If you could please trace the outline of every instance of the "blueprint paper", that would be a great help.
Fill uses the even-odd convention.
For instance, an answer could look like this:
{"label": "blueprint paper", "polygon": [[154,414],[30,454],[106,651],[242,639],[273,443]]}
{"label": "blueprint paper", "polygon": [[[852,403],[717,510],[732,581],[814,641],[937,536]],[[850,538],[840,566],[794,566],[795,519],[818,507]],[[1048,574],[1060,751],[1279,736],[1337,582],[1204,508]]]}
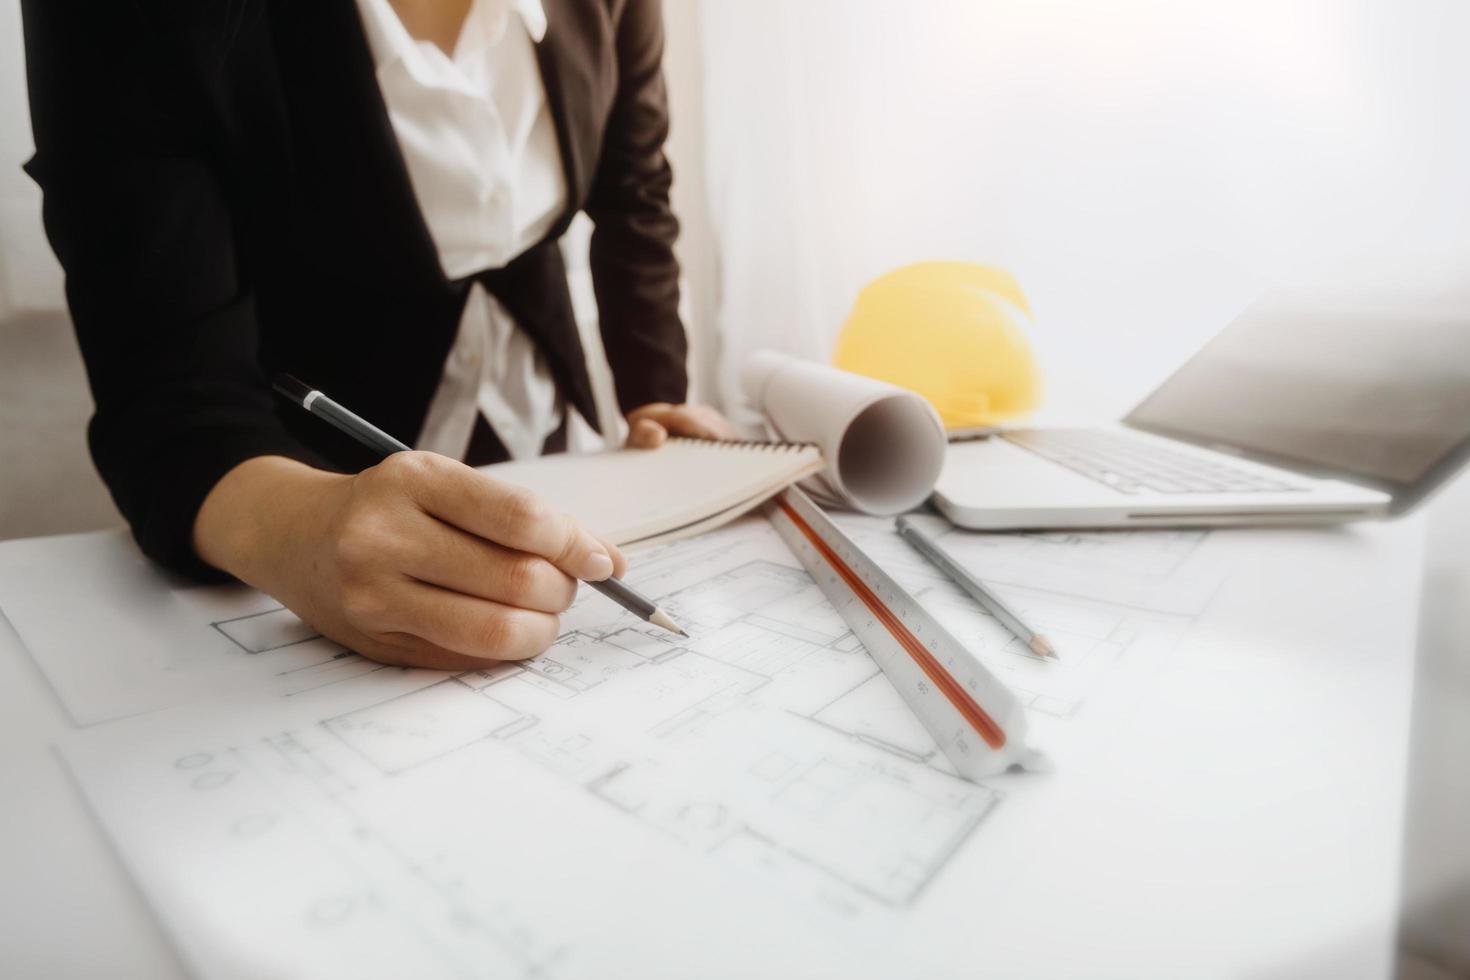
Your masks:
{"label": "blueprint paper", "polygon": [[899,386],[766,349],[752,353],[741,374],[743,391],[778,439],[817,445],[827,465],[824,471],[803,484],[822,500],[870,514],[895,514],[919,505],[930,495],[942,469],[948,445],[943,426],[933,407],[923,398]]}
{"label": "blueprint paper", "polygon": [[283,693],[306,689],[333,679],[380,669],[314,632],[273,599],[243,585],[199,586],[171,576],[143,556],[126,531],[101,532],[0,542],[0,605],[75,722],[87,725],[257,686],[270,686]]}
{"label": "blueprint paper", "polygon": [[585,594],[563,619],[566,631],[551,650],[534,660],[456,675],[395,669],[351,676],[285,697],[269,692],[144,716],[78,733],[62,749],[92,805],[187,957],[204,976],[748,976],[760,966],[774,975],[903,976],[907,970],[861,929],[863,919],[910,911],[983,828],[1003,790],[960,779],[768,524],[749,518],[729,529],[643,555],[632,581],[690,629],[690,640],[652,629],[595,594]]}
{"label": "blueprint paper", "polygon": [[[1057,773],[998,778],[982,786],[950,780],[892,691],[870,680],[821,705],[814,696],[848,643],[788,553],[740,538],[753,522],[646,555],[636,582],[699,628],[691,643],[658,636],[596,596],[585,596],[567,620],[567,641],[542,661],[458,676],[388,669],[277,698],[257,692],[222,703],[162,712],[87,731],[63,747],[79,783],[197,976],[892,977],[1250,974],[1317,948],[1349,923],[1388,914],[1342,871],[1343,843],[1391,831],[1400,815],[1385,793],[1352,795],[1366,763],[1390,768],[1403,743],[1368,725],[1384,681],[1409,676],[1388,664],[1410,629],[1420,550],[1395,528],[1239,531],[1210,534],[1174,572],[1218,576],[1233,553],[1248,567],[1196,617],[1010,584],[1002,589],[1075,657],[1079,649],[1058,629],[1071,616],[1102,657],[1063,716],[1033,702],[1033,721],[1061,740]],[[898,551],[882,560],[976,646],[995,624]],[[1232,929],[1175,900],[1203,881],[1257,940],[1230,945]],[[1290,871],[1288,887],[1263,896],[1257,870],[1267,858]],[[901,544],[881,521],[868,523],[870,551]],[[1307,946],[1270,928],[1285,915],[1311,931]],[[1378,848],[1368,872],[1392,885],[1391,849]],[[709,679],[744,677],[727,662],[768,679],[719,687]],[[1406,732],[1401,698],[1387,725]],[[1162,580],[1159,564],[1142,563],[1142,580]],[[1009,657],[1003,632],[985,657]],[[1307,807],[1294,822],[1274,819],[1286,807]],[[1137,675],[1178,656],[1180,669]],[[1302,795],[1302,778],[1325,791]],[[977,795],[945,797],[942,785]]]}
{"label": "blueprint paper", "polygon": [[1073,718],[1100,687],[1130,680],[1158,668],[1228,576],[1231,562],[1207,548],[1209,532],[1135,531],[1052,534],[979,534],[958,530],[941,518],[913,514],[910,519],[1004,598],[1032,627],[1054,642],[1058,658],[1037,658],[1027,646],[895,532],[893,519],[844,514],[833,517],[840,527],[1017,695],[1036,717]]}
{"label": "blueprint paper", "polygon": [[[1191,616],[1201,613],[1229,575],[1231,565],[1210,548],[1213,533],[1207,529],[1070,530],[996,533],[962,530],[941,517],[917,513],[909,518],[927,535],[938,542],[959,563],[988,584],[1029,590],[1033,593],[1085,599],[1143,610]],[[889,534],[893,522],[840,514],[837,522],[858,532],[877,532],[865,540],[874,545]],[[912,567],[931,567],[907,545],[887,551],[887,557]]]}
{"label": "blueprint paper", "polygon": [[[110,531],[0,543],[0,604],[74,720],[85,725],[260,686],[284,695],[382,668],[319,636],[276,601],[243,585],[199,586],[169,576],[144,557],[125,531]],[[1208,548],[1210,532],[1160,530],[986,534],[958,531],[940,518],[912,518],[1070,651],[1064,672],[1035,662],[1000,625],[895,535],[890,519],[839,514],[838,524],[980,655],[999,650],[1005,655],[984,661],[1044,714],[1068,715],[1080,705],[1089,686],[1105,679],[1121,650],[1146,643],[1163,650],[1185,618],[1201,612],[1229,570]]]}
{"label": "blueprint paper", "polygon": [[[1047,776],[1002,777],[979,784],[962,780],[765,520],[749,517],[724,530],[642,553],[629,580],[690,629],[688,640],[651,628],[590,591],[563,617],[564,635],[540,658],[455,675],[393,668],[328,675],[288,692],[267,685],[235,698],[155,713],[77,733],[62,750],[97,815],[196,972],[203,976],[480,976],[513,977],[926,976],[924,929],[953,916],[939,895],[998,894],[997,852],[986,831],[1014,805],[1031,822]],[[1054,638],[1062,655],[1055,664],[1017,653],[1010,635],[875,519],[846,518],[843,526],[1027,702],[1033,720],[1066,732],[1108,681],[1158,667],[1191,618],[1010,586],[1006,594]],[[287,640],[296,628],[268,611],[259,633]],[[220,609],[193,597],[195,621],[213,631]]]}

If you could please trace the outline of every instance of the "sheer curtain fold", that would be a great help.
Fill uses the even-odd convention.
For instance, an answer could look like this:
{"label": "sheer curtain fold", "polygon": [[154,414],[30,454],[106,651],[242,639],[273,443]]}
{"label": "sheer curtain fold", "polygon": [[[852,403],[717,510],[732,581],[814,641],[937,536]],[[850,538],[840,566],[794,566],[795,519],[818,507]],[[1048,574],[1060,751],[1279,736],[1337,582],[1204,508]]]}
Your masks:
{"label": "sheer curtain fold", "polygon": [[40,223],[40,193],[20,168],[33,152],[26,92],[19,0],[0,0],[0,318],[19,310],[55,310],[63,307],[61,274],[51,254]]}
{"label": "sheer curtain fold", "polygon": [[1054,407],[1075,391],[1118,411],[1270,284],[1295,278],[1464,274],[1470,239],[1470,134],[1457,93],[1470,91],[1470,64],[1456,49],[1470,23],[1470,8],[1454,0],[1309,0],[1292,4],[1253,0],[1227,5],[1085,0],[700,0],[708,203],[719,260],[720,394],[733,405],[742,355],[761,345],[823,358],[860,285],[895,266],[932,257],[995,263],[1016,273],[1039,314],[1033,337],[1048,371]]}

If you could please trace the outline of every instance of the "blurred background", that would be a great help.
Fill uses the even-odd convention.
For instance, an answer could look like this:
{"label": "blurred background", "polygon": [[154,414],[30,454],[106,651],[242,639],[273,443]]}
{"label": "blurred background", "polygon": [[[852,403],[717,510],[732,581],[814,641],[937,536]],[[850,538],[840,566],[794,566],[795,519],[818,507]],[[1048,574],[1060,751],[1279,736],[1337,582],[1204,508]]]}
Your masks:
{"label": "blurred background", "polygon": [[[1271,284],[1408,285],[1470,307],[1470,12],[1464,0],[1238,0],[1234,3],[1055,0],[666,0],[675,204],[686,228],[680,246],[697,395],[724,404],[743,353],[765,345],[823,359],[859,287],[888,269],[920,259],[958,259],[1000,265],[1016,275],[1037,313],[1032,338],[1047,377],[1046,415],[1114,418]],[[39,194],[19,168],[30,152],[18,0],[0,0],[0,476],[0,539],[120,524],[86,456],[84,426],[91,408],[64,304],[62,279],[41,231]],[[1401,975],[1412,978],[1470,977],[1470,524],[1470,483],[1463,478],[1432,503],[1421,630],[1412,785],[1404,857]],[[588,338],[595,340],[590,291],[575,235],[568,246]]]}

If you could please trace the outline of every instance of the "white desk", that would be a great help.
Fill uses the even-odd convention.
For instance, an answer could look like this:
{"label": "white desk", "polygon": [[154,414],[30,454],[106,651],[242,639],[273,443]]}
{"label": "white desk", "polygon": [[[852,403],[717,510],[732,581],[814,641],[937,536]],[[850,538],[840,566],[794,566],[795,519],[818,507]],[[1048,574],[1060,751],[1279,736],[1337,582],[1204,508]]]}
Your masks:
{"label": "white desk", "polygon": [[0,960],[7,976],[73,978],[100,976],[165,979],[186,976],[160,928],[94,822],[50,743],[72,727],[67,715],[7,621],[0,617],[0,775],[5,787],[5,803],[0,808],[0,946]]}
{"label": "white desk", "polygon": [[[1145,684],[1100,702],[1083,738],[1061,747],[1058,772],[1037,777],[1039,791],[1016,793],[985,823],[963,861],[926,896],[925,945],[957,974],[1011,976],[1389,976],[1396,924],[1422,522],[1344,530],[1227,532],[1250,564],[1217,597],[1178,657]],[[7,624],[0,624],[0,751],[6,794],[0,837],[0,957],[8,976],[170,977],[183,974],[161,931],[91,820],[48,745],[69,722]]]}

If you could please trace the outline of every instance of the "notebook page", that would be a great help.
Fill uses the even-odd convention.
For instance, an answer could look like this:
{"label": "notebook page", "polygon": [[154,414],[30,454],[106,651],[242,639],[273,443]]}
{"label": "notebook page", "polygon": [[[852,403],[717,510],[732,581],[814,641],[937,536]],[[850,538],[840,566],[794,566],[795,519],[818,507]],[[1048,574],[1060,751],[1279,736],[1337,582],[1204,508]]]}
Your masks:
{"label": "notebook page", "polygon": [[616,544],[623,545],[693,527],[703,529],[739,515],[786,486],[821,469],[822,459],[816,447],[779,443],[721,442],[674,438],[656,450],[628,449],[589,455],[562,454],[480,467],[487,475],[527,487]]}

